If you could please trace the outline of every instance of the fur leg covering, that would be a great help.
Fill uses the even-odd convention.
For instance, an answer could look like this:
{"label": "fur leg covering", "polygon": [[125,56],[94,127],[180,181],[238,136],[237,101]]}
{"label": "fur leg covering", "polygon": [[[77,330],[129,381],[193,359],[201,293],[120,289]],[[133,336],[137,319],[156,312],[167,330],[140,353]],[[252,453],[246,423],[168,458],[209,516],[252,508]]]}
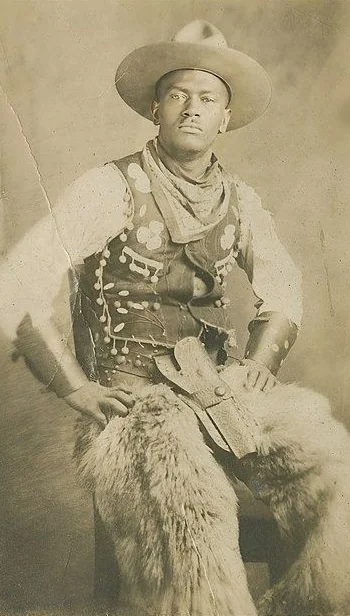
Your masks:
{"label": "fur leg covering", "polygon": [[239,552],[236,496],[230,483],[205,444],[194,415],[164,384],[146,388],[138,395],[136,404],[127,418],[113,418],[102,432],[93,424],[81,419],[75,453],[81,475],[94,494],[99,513],[113,541],[122,576],[122,588],[124,596],[134,610],[130,614],[150,614],[154,616],[256,616],[256,611],[248,590],[245,571]]}
{"label": "fur leg covering", "polygon": [[[292,385],[278,385],[269,393],[246,394],[241,388],[241,395],[248,407],[252,409],[261,427],[261,439],[258,456],[250,465],[250,479],[249,486],[255,494],[269,505],[289,548],[290,566],[280,581],[261,602],[259,613],[265,616],[341,615],[350,613],[350,438],[344,427],[332,417],[327,400],[315,392]],[[232,386],[232,374],[228,373],[224,377]]]}

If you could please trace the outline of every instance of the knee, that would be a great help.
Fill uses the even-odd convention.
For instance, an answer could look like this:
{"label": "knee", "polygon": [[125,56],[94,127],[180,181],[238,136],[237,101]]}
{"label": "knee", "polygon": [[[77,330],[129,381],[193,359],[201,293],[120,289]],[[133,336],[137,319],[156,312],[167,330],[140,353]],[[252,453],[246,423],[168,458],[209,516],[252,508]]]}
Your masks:
{"label": "knee", "polygon": [[251,407],[260,425],[260,431],[259,454],[265,455],[284,450],[290,452],[294,459],[306,460],[309,466],[329,461],[341,461],[349,457],[350,441],[349,435],[343,425],[333,417],[329,402],[325,397],[311,390],[293,385],[277,385],[272,391],[267,394],[256,395]]}

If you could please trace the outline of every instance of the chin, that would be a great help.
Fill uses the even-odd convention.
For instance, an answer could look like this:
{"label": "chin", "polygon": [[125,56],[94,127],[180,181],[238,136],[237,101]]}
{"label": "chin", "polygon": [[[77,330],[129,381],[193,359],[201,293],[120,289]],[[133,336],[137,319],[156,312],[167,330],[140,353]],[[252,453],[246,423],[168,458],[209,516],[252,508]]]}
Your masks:
{"label": "chin", "polygon": [[182,135],[178,136],[176,140],[174,140],[173,145],[174,149],[178,151],[189,152],[196,152],[198,153],[206,151],[210,145],[206,140],[204,142],[202,134],[195,134],[185,133]]}

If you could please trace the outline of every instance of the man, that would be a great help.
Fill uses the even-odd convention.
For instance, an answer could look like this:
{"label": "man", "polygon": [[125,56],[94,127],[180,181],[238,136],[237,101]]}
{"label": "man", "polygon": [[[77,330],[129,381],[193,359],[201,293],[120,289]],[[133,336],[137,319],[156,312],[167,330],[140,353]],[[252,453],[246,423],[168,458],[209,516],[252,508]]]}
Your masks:
{"label": "man", "polygon": [[[214,365],[223,365],[234,344],[234,334],[227,309],[226,278],[235,263],[246,271],[257,299],[257,316],[249,326],[250,335],[241,367],[226,368],[221,375],[231,391],[218,386],[213,393],[234,403],[234,394],[255,413],[259,429],[248,455],[230,455],[235,472],[243,475],[254,493],[269,504],[289,543],[289,569],[260,605],[263,614],[339,613],[349,605],[349,558],[340,572],[338,561],[349,555],[349,537],[344,533],[350,514],[342,472],[349,462],[348,434],[330,417],[326,402],[307,391],[275,386],[275,375],[294,342],[301,319],[300,275],[278,240],[269,213],[262,209],[258,196],[237,177],[233,178],[221,167],[211,149],[217,134],[245,125],[262,113],[270,100],[270,85],[264,69],[245,55],[229,48],[222,34],[208,22],[196,21],[184,27],[172,42],[149,45],[131,53],[118,68],[115,84],[121,96],[133,109],[159,126],[159,135],[137,153],[88,172],[70,188],[55,211],[49,244],[50,222],[45,219],[28,235],[9,260],[16,277],[24,286],[32,268],[20,257],[33,247],[42,271],[39,300],[32,295],[13,311],[4,311],[3,322],[13,331],[18,321],[16,346],[36,376],[85,417],[79,427],[76,455],[81,474],[94,494],[96,508],[119,562],[122,598],[135,613],[164,614],[231,614],[237,616],[256,614],[239,553],[235,492],[218,463],[221,450],[232,452],[231,435],[187,399],[179,398],[162,370],[164,358],[175,356],[190,380],[189,360],[179,357],[182,340],[200,339]],[[61,277],[70,265],[78,291],[74,308],[77,361],[48,317]],[[193,370],[201,375],[201,347],[192,358]],[[15,296],[19,295],[18,285],[8,280]],[[335,515],[342,528],[332,522]]]}

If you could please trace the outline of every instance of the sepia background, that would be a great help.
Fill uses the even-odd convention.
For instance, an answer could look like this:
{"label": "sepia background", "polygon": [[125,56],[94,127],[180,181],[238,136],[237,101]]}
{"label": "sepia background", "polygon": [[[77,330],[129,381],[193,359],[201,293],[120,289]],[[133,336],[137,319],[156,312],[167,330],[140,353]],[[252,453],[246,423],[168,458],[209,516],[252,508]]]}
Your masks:
{"label": "sepia background", "polygon": [[[89,168],[140,149],[154,133],[154,127],[129,109],[118,97],[114,88],[114,72],[119,62],[131,49],[160,39],[167,40],[188,21],[199,18],[211,21],[224,32],[229,44],[258,59],[270,72],[274,89],[273,102],[264,116],[249,126],[219,138],[216,151],[224,165],[258,190],[265,206],[273,212],[279,235],[304,274],[304,321],[299,338],[280,374],[282,380],[295,381],[324,393],[331,401],[335,415],[350,427],[349,400],[350,349],[349,336],[350,291],[350,211],[348,206],[350,190],[350,13],[348,0],[235,0],[203,2],[196,0],[41,0],[2,0],[0,33],[1,73],[1,213],[0,236],[2,252],[13,246],[33,224],[46,214],[66,185]],[[21,607],[49,603],[65,604],[91,596],[93,544],[90,502],[75,481],[71,458],[75,413],[50,394],[44,394],[20,361],[14,365],[9,358],[11,344],[3,333],[1,349],[0,480],[0,596],[4,604]],[[253,298],[243,273],[237,272],[232,280],[231,291],[241,351],[247,337],[246,326],[253,313]],[[40,272],[33,272],[33,288]]]}

